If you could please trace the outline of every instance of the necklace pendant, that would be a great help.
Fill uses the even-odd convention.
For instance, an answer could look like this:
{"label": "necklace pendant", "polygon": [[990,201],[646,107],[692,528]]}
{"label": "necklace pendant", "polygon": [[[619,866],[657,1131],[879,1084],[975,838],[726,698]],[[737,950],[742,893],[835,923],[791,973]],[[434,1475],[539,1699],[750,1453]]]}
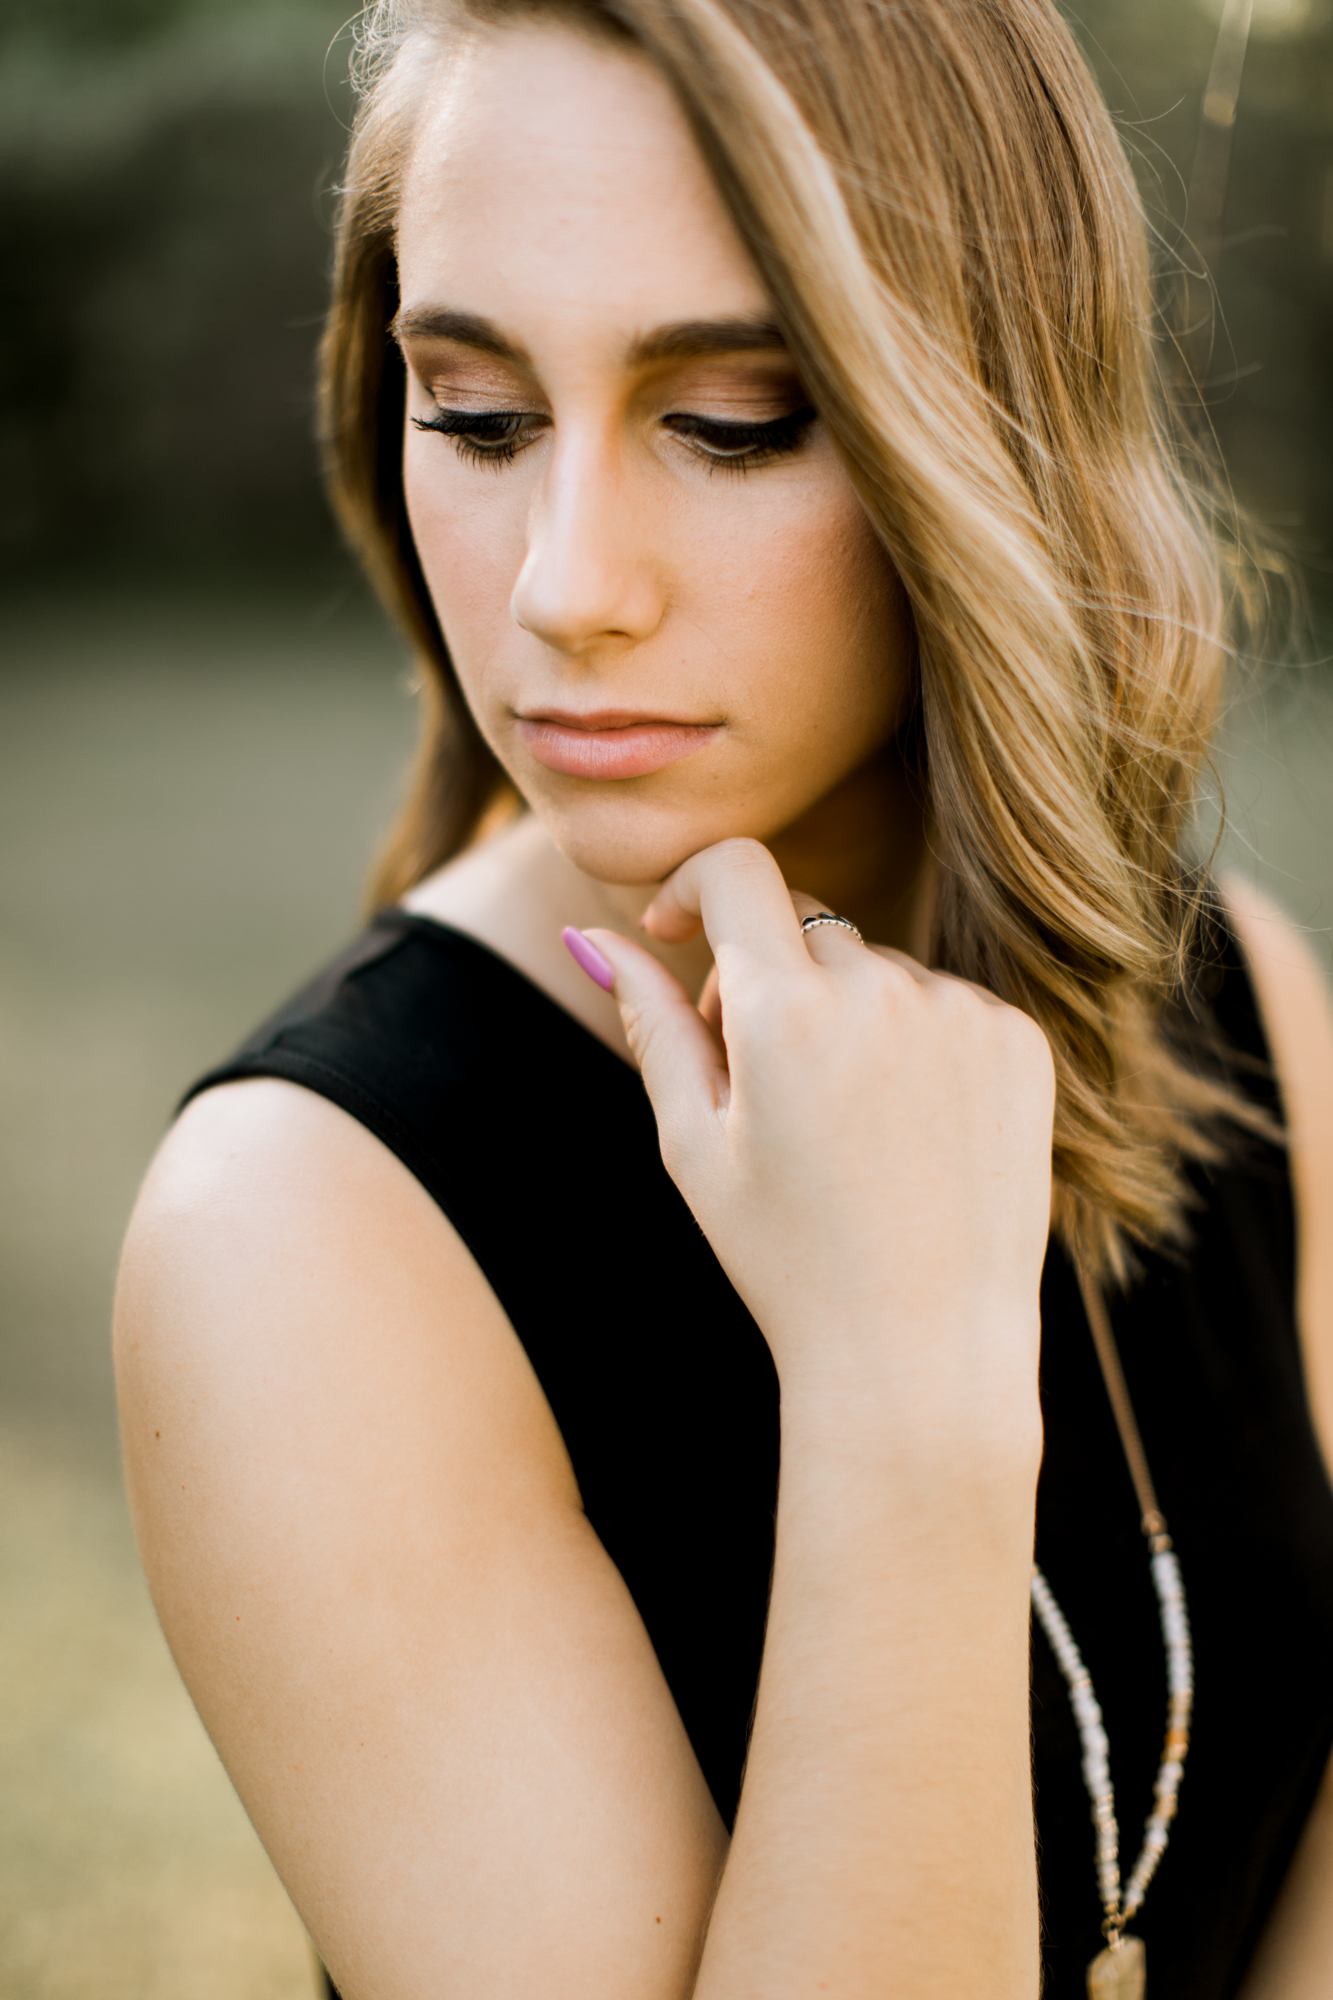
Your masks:
{"label": "necklace pendant", "polygon": [[1103,1950],[1089,1965],[1087,1973],[1088,2000],[1143,2000],[1146,1981],[1146,1957],[1143,1941],[1137,1937],[1123,1936],[1117,1945]]}

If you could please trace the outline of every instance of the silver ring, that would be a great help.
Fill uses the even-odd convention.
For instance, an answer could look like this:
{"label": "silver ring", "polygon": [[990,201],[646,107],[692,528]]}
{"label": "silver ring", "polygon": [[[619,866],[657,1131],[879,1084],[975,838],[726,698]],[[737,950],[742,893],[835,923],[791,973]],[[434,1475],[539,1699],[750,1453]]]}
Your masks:
{"label": "silver ring", "polygon": [[842,928],[848,932],[859,942],[864,943],[862,932],[848,919],[830,912],[823,911],[803,919],[800,926],[802,934],[821,926],[832,926]]}

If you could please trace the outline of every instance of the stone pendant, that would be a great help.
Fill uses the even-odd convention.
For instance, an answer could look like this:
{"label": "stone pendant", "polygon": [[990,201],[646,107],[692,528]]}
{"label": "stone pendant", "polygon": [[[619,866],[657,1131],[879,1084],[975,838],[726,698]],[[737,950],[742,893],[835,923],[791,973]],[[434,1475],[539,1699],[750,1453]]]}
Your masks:
{"label": "stone pendant", "polygon": [[1087,1989],[1089,2000],[1143,2000],[1146,1980],[1146,1955],[1142,1939],[1125,1935],[1116,1948],[1103,1950],[1089,1965],[1087,1975]]}

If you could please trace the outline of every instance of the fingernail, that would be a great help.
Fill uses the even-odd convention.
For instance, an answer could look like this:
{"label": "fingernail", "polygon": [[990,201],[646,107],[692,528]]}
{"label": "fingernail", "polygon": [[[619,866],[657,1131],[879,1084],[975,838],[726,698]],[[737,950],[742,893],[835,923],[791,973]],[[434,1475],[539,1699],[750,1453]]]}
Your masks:
{"label": "fingernail", "polygon": [[578,965],[599,987],[608,992],[612,990],[614,982],[614,968],[602,952],[578,930],[567,926],[562,932],[562,941]]}

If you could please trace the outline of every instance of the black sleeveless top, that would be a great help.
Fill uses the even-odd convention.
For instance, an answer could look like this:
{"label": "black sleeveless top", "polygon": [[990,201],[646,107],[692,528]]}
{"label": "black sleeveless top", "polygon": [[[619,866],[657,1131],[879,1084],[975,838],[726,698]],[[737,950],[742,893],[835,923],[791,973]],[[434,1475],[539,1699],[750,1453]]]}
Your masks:
{"label": "black sleeveless top", "polygon": [[[486,1276],[531,1359],[569,1451],[587,1513],[635,1599],[720,1812],[735,1815],[762,1647],[772,1554],[779,1437],[778,1382],[764,1341],[661,1163],[652,1111],[636,1073],[521,974],[474,939],[394,910],[193,1092],[242,1077],[283,1077],[333,1100],[390,1147],[441,1206]],[[1222,2000],[1235,1993],[1273,1903],[1333,1747],[1333,1499],[1307,1406],[1294,1314],[1294,1221],[1285,1154],[1250,1140],[1223,1170],[1198,1172],[1194,1246],[1186,1258],[1152,1257],[1131,1293],[1111,1303],[1126,1376],[1186,1584],[1196,1652],[1195,1732],[1169,1848],[1132,1929],[1146,1940],[1151,1993],[1175,2000]],[[1086,1661],[1107,1723],[1126,1880],[1150,1809],[1166,1711],[1163,1647],[1136,1503],[1072,1271],[1054,1246],[1043,1277],[1041,1387],[1047,1439],[1037,1505],[1037,1555]],[[1046,2000],[1084,2000],[1086,1964],[1100,1947],[1092,1831],[1075,1726],[1062,1677],[1038,1628],[1031,1669]],[[1233,943],[1224,939],[1212,977],[1214,1019],[1239,1057],[1242,1086],[1278,1109],[1252,990]],[[568,1277],[578,1277],[579,1312],[561,1311]]]}

